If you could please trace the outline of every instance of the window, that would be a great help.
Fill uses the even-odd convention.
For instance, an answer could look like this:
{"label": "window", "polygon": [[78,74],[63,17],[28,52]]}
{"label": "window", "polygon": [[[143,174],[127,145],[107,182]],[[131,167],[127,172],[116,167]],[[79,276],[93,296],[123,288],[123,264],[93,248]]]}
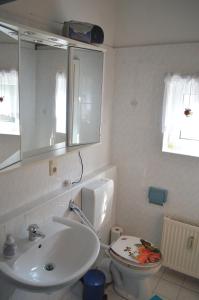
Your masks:
{"label": "window", "polygon": [[165,152],[176,153],[194,156],[199,156],[199,77],[192,76],[168,75],[165,80],[165,88],[163,110],[163,121],[162,125],[163,133],[163,146],[162,150]]}
{"label": "window", "polygon": [[21,134],[20,133],[19,126],[19,114],[18,81],[18,74],[16,70],[11,70],[13,71],[0,71],[0,134],[17,135]]}
{"label": "window", "polygon": [[65,74],[60,72],[56,74],[56,105],[55,103],[56,111],[56,132],[63,133],[65,134],[66,132],[66,78]]}

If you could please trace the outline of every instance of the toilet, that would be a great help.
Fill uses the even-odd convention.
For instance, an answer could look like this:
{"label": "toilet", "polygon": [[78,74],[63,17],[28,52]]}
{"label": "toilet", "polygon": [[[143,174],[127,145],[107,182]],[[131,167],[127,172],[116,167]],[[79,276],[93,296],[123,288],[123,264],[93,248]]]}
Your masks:
{"label": "toilet", "polygon": [[121,296],[127,299],[135,300],[149,300],[152,292],[150,286],[150,282],[149,280],[151,276],[158,272],[161,266],[161,262],[141,264],[131,257],[127,251],[123,251],[128,247],[127,244],[132,246],[140,243],[140,238],[135,237],[131,236],[122,236],[110,247],[109,252],[111,260],[111,266],[110,264],[111,271],[113,278],[113,283],[115,291]]}
{"label": "toilet", "polygon": [[[150,282],[150,277],[159,271],[161,265],[161,261],[158,262],[141,264],[134,257],[135,250],[140,243],[140,238],[127,235],[122,236],[110,246],[108,252],[110,259],[110,270],[112,274],[113,282],[113,286],[117,294],[128,300],[149,300],[151,295]],[[100,229],[103,228],[103,223],[105,219],[106,210],[109,205],[109,201],[112,202],[113,192],[114,188],[113,181],[109,179],[101,179],[91,183],[82,189],[82,210],[93,226],[98,234],[100,234]]]}

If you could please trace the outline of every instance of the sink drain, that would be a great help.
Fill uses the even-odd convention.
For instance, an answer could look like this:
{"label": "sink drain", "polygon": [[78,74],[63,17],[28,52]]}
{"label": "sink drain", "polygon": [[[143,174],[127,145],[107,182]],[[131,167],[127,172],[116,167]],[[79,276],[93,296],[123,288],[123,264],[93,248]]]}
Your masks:
{"label": "sink drain", "polygon": [[46,271],[50,271],[54,270],[55,266],[53,263],[49,263],[45,265],[44,268]]}

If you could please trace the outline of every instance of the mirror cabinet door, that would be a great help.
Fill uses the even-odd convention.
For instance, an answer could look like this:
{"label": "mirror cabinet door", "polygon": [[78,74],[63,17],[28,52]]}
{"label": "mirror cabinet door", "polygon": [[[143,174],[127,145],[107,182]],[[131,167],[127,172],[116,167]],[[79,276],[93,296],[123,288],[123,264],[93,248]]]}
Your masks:
{"label": "mirror cabinet door", "polygon": [[68,50],[37,43],[33,41],[26,41],[21,36],[20,57],[20,108],[22,135],[22,154],[24,159],[35,155],[53,150],[62,148],[66,146],[66,114],[67,84]]}
{"label": "mirror cabinet door", "polygon": [[19,112],[19,100],[18,77],[19,72],[18,72],[19,45],[18,32],[17,32],[10,28],[4,27],[0,25],[0,169],[3,169],[19,161],[20,161],[20,149],[21,139],[20,135]]}
{"label": "mirror cabinet door", "polygon": [[81,145],[100,142],[101,111],[102,97],[103,68],[103,53],[99,51],[71,47],[69,50],[69,80],[68,123],[69,127],[68,136],[68,145],[71,146]]}
{"label": "mirror cabinet door", "polygon": [[[101,111],[102,95],[103,67],[103,53],[99,51],[70,47],[68,51],[67,46],[55,45],[52,41],[48,43],[48,37],[44,40],[37,40],[35,33],[28,37],[25,33],[19,36],[18,32],[10,28],[0,25],[0,170],[5,168],[19,161],[33,156],[62,148],[66,148],[66,138],[68,135],[68,146],[75,146],[100,142]],[[67,82],[69,82],[69,90],[67,93]]]}

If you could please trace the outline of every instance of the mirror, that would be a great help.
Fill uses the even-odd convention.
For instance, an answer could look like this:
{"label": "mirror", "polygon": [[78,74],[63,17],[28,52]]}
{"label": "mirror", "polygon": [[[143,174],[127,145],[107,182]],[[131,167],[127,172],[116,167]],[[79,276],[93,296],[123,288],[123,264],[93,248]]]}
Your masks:
{"label": "mirror", "polygon": [[20,161],[20,143],[21,145],[20,137],[19,114],[19,104],[18,81],[18,54],[19,50],[18,37],[18,33],[10,28],[4,27],[0,25],[0,170],[15,163]]}
{"label": "mirror", "polygon": [[67,88],[68,53],[66,49],[59,48],[55,46],[50,46],[39,41],[31,40],[29,36],[27,41],[25,36],[21,36],[20,57],[20,110],[22,134],[21,143],[23,159],[34,155],[47,152],[53,150],[66,147],[66,110]]}
{"label": "mirror", "polygon": [[68,134],[68,146],[74,146],[81,145],[100,142],[101,111],[102,99],[103,64],[103,53],[99,51],[70,47],[69,52],[69,78],[68,121],[68,125],[69,129]]}
{"label": "mirror", "polygon": [[72,147],[100,142],[101,111],[102,99],[103,64],[103,53],[94,46],[87,46],[95,49],[84,49],[76,40],[70,45],[70,40],[43,32],[34,30],[29,31],[25,28],[5,23],[0,21],[0,170],[20,161],[54,150],[64,149],[55,152],[55,155],[63,154],[67,146]]}

